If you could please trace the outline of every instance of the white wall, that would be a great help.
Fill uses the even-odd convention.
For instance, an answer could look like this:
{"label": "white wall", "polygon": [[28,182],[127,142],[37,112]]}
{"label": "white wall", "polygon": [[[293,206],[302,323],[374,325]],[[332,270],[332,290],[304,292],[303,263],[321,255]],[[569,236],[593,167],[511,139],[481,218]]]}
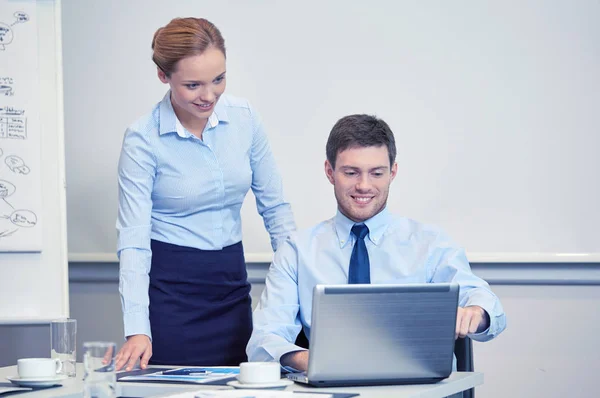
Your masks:
{"label": "white wall", "polygon": [[[450,1],[436,0],[412,1],[383,0],[227,1],[174,0],[166,6],[163,0],[106,0],[91,2],[67,0],[63,6],[69,253],[109,253],[114,260],[117,199],[116,166],[124,129],[161,99],[166,89],[158,80],[151,59],[150,41],[156,29],[177,16],[202,16],[214,21],[224,34],[228,51],[228,93],[248,98],[262,115],[283,177],[285,191],[301,228],[312,225],[334,214],[335,203],[330,186],[323,173],[324,147],[328,133],[336,119],[351,113],[374,113],[388,121],[397,135],[399,174],[392,187],[389,205],[396,212],[442,226],[469,251],[471,260],[490,261],[474,257],[473,253],[600,252],[595,233],[600,220],[600,186],[596,183],[600,166],[597,109],[600,102],[600,23],[600,3],[595,0]],[[247,253],[268,253],[260,261],[268,261],[271,246],[251,199],[243,206],[244,242]]]}
{"label": "white wall", "polygon": [[474,343],[475,370],[484,372],[484,385],[476,390],[477,398],[530,397],[598,397],[597,378],[600,373],[600,341],[598,337],[600,330],[600,286],[492,286],[500,298],[507,314],[508,324],[506,331],[495,340],[488,343]]}

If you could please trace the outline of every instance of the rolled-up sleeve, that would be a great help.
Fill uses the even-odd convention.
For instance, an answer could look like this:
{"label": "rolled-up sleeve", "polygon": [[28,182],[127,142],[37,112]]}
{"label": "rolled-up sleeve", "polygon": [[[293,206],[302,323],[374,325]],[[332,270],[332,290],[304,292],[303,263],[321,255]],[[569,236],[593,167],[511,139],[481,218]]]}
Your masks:
{"label": "rolled-up sleeve", "polygon": [[506,316],[499,299],[492,291],[488,283],[473,273],[470,267],[465,251],[453,243],[443,232],[437,236],[436,242],[431,252],[428,265],[432,271],[432,283],[458,283],[460,287],[459,300],[459,306],[464,307],[476,305],[484,309],[490,317],[490,324],[488,329],[468,336],[477,341],[487,341],[492,339],[502,332],[506,327]]}
{"label": "rolled-up sleeve", "polygon": [[276,251],[281,244],[296,228],[290,203],[286,201],[284,197],[282,179],[278,169],[259,115],[252,110],[253,134],[251,156],[252,182],[251,187],[256,199],[257,210],[262,217],[266,228],[269,233],[273,250]]}
{"label": "rolled-up sleeve", "polygon": [[140,334],[151,336],[148,307],[149,301],[148,293],[151,258],[150,242],[151,226],[151,213],[152,207],[151,194],[155,175],[156,163],[149,144],[147,140],[142,133],[128,129],[125,134],[118,166],[118,217],[116,225],[118,234],[117,249],[120,264],[119,279],[119,289],[124,319],[124,332],[125,336]]}
{"label": "rolled-up sleeve", "polygon": [[293,344],[302,327],[299,317],[299,306],[297,268],[297,250],[291,238],[284,242],[275,255],[266,279],[266,285],[261,297],[259,304],[253,314],[253,331],[247,347],[247,354],[250,361],[279,361],[284,354],[304,349]]}

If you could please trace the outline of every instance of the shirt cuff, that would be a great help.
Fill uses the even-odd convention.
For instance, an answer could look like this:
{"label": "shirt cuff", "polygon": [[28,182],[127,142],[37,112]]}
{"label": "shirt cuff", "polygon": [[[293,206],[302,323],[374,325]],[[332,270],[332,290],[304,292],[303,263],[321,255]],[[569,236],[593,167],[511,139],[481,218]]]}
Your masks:
{"label": "shirt cuff", "polygon": [[486,341],[491,339],[496,336],[499,332],[499,328],[497,324],[497,319],[500,314],[494,312],[495,307],[495,303],[492,298],[482,297],[474,297],[469,300],[466,306],[471,306],[476,305],[482,308],[486,312],[489,317],[489,323],[488,327],[484,330],[480,332],[469,334],[469,338],[470,337],[477,341]]}
{"label": "shirt cuff", "polygon": [[487,328],[481,331],[477,331],[474,333],[469,334],[469,336],[475,337],[480,336],[485,336],[489,334],[490,329],[492,325],[492,320],[487,310],[485,309],[484,308],[485,315],[483,315],[487,318],[488,324]]}
{"label": "shirt cuff", "polygon": [[125,337],[141,334],[146,335],[152,340],[152,338],[149,319],[149,315],[146,313],[130,313],[128,314],[124,314],[124,331]]}
{"label": "shirt cuff", "polygon": [[290,366],[286,366],[280,365],[281,369],[283,373],[299,373],[300,371]]}

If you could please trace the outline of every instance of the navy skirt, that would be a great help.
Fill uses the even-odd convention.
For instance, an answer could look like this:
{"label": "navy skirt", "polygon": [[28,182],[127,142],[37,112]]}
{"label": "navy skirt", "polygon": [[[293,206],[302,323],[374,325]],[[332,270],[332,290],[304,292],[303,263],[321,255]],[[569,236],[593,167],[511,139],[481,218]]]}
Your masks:
{"label": "navy skirt", "polygon": [[152,347],[153,353],[150,363],[164,365],[236,366],[247,360],[245,349],[252,330],[250,287],[248,280],[242,242],[217,250],[202,250],[151,240],[152,256],[149,291],[149,314],[152,336]]}

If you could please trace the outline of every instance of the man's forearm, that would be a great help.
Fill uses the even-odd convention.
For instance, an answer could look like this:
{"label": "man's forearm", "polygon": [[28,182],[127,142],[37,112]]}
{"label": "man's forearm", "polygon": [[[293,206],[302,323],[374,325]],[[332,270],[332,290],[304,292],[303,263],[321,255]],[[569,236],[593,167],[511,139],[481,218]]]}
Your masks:
{"label": "man's forearm", "polygon": [[291,367],[300,371],[307,371],[308,367],[309,350],[301,350],[299,351],[295,351],[287,353],[282,356],[280,360],[280,365]]}

